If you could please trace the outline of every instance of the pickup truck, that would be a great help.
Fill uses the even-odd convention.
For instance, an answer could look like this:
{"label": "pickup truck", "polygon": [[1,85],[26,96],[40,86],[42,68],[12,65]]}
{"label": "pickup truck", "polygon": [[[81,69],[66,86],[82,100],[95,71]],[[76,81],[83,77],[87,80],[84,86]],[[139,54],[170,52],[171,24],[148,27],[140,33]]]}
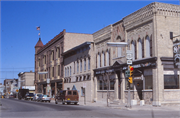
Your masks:
{"label": "pickup truck", "polygon": [[55,104],[58,104],[58,102],[62,102],[62,104],[68,103],[67,104],[73,103],[76,104],[79,102],[79,98],[78,91],[76,90],[61,90],[63,91],[59,91],[56,96],[55,99]]}
{"label": "pickup truck", "polygon": [[25,100],[33,100],[34,94],[32,93],[27,93],[25,96]]}

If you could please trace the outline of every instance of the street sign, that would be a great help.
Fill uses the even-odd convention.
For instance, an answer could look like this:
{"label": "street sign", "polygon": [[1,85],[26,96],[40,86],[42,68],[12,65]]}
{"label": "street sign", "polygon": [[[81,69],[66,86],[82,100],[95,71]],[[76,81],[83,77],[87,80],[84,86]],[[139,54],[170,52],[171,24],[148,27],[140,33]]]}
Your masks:
{"label": "street sign", "polygon": [[132,53],[132,50],[126,50],[126,53]]}
{"label": "street sign", "polygon": [[86,83],[83,83],[83,88],[86,88]]}
{"label": "street sign", "polygon": [[127,53],[126,58],[129,60],[133,59],[132,58],[132,53]]}
{"label": "street sign", "polygon": [[47,79],[47,83],[50,83],[50,79],[48,77]]}
{"label": "street sign", "polygon": [[127,64],[130,65],[132,65],[132,60],[127,60]]}
{"label": "street sign", "polygon": [[126,78],[130,77],[130,71],[128,70],[125,71],[125,76]]}

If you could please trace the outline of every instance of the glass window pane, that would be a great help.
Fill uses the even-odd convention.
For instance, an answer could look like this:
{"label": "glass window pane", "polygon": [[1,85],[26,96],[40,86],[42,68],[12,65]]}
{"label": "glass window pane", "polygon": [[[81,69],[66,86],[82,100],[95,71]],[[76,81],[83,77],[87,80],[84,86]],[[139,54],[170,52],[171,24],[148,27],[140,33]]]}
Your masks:
{"label": "glass window pane", "polygon": [[153,83],[152,82],[153,78],[152,80],[152,75],[148,75],[150,76],[144,76],[145,80],[145,89],[152,89],[153,87]]}
{"label": "glass window pane", "polygon": [[179,89],[179,76],[171,75],[164,75],[164,89]]}

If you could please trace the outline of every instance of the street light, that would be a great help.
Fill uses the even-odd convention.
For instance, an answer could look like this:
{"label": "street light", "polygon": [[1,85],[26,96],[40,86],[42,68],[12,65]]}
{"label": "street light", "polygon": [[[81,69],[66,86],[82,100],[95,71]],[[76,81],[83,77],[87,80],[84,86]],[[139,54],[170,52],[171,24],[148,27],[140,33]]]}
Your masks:
{"label": "street light", "polygon": [[[45,72],[38,72],[38,74],[48,74],[47,78],[48,76],[47,80],[47,84],[48,88],[47,86],[48,90],[48,94],[49,96],[49,92],[51,89],[49,84],[50,84],[49,74],[48,71],[43,71]],[[50,94],[50,96],[51,96],[51,95]]]}

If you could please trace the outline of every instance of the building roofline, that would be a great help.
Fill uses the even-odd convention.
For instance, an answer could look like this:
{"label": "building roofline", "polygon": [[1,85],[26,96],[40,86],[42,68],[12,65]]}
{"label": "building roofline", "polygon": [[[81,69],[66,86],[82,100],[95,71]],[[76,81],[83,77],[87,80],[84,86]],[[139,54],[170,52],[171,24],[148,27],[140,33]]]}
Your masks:
{"label": "building roofline", "polygon": [[78,49],[87,45],[89,45],[94,42],[90,42],[88,41],[86,42],[85,42],[79,45],[72,48],[61,54],[63,56],[64,56],[69,53]]}

